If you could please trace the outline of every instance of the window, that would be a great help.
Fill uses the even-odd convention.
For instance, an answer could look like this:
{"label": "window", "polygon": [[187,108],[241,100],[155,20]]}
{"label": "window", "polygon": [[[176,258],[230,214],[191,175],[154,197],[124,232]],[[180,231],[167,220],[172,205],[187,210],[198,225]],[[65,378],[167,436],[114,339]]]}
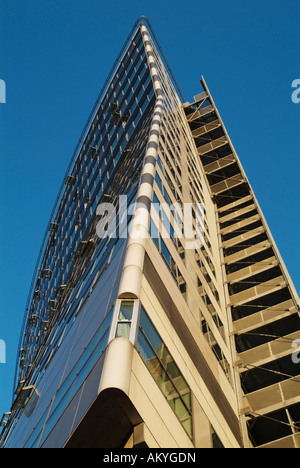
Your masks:
{"label": "window", "polygon": [[163,192],[162,183],[161,179],[156,171],[155,180],[156,182],[158,187],[161,192],[162,194]]}
{"label": "window", "polygon": [[215,431],[213,427],[211,428],[212,432],[211,436],[212,438],[212,448],[224,448],[224,447],[220,439]]}
{"label": "window", "polygon": [[149,371],[184,428],[191,439],[192,437],[192,419],[191,392],[189,387],[173,358],[153,325],[142,306],[141,311],[139,329],[137,343],[137,349],[141,357],[144,361]]}
{"label": "window", "polygon": [[[156,246],[169,270],[172,274],[180,290],[185,300],[186,298],[186,282],[170,252],[165,243],[162,239],[155,224],[151,217],[151,236]],[[184,253],[180,253],[181,258],[184,258]]]}
{"label": "window", "polygon": [[227,360],[213,333],[210,328],[204,317],[202,317],[202,331],[209,345],[221,366],[225,374],[227,379],[232,386],[233,386],[233,384],[230,365]]}
{"label": "window", "polygon": [[121,301],[121,302],[118,319],[115,338],[122,337],[129,339],[130,333],[132,316],[134,303],[133,301]]}
{"label": "window", "polygon": [[[84,250],[88,245],[79,242],[86,241],[94,220],[97,206],[113,180],[116,173],[116,162],[126,144],[126,129],[130,129],[131,140],[129,146],[134,148],[134,177],[130,178],[125,174],[120,186],[114,185],[115,193],[121,193],[121,187],[125,187],[131,195],[135,197],[138,178],[152,116],[150,110],[155,102],[155,95],[149,67],[145,65],[146,59],[141,34],[137,33],[136,42],[141,45],[138,53],[135,45],[121,60],[112,81],[102,97],[95,115],[79,148],[72,168],[65,177],[65,184],[58,198],[55,215],[51,220],[49,227],[50,234],[44,244],[43,253],[35,279],[30,309],[26,315],[27,319],[23,330],[24,340],[28,349],[20,375],[22,381],[30,365],[33,374],[38,376],[40,361],[48,362],[52,357],[43,352],[38,354],[37,351],[44,338],[44,332],[47,327],[49,335],[54,332],[56,341],[64,331],[64,323],[71,323],[71,317],[75,316],[79,302],[85,300],[96,275],[101,275],[107,262],[112,259],[122,244],[123,239],[109,241],[105,239],[90,246],[92,250]],[[133,308],[133,321],[123,312],[116,319],[113,335],[127,336],[135,328],[130,324],[137,319],[137,308]],[[61,300],[57,288],[59,284],[69,285],[64,294],[68,294],[67,307],[63,305],[57,321],[52,320],[49,324],[49,316],[59,308],[55,300]],[[146,112],[141,123],[139,106]],[[71,275],[76,270],[76,281],[71,280]],[[116,118],[116,127],[111,121],[114,113]],[[130,74],[133,78],[131,83],[127,80]],[[126,309],[130,304],[122,304]],[[122,88],[118,85],[122,79]],[[80,262],[82,267],[77,269]],[[85,262],[85,255],[89,256]],[[130,107],[132,114],[128,113]]]}

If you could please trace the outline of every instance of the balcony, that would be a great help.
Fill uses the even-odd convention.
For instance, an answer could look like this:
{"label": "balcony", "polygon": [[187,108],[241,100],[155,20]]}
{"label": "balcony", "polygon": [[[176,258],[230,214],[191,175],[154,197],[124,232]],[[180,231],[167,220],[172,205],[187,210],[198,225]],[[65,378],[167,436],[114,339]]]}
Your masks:
{"label": "balcony", "polygon": [[247,303],[257,299],[268,294],[270,294],[286,287],[286,283],[283,276],[279,276],[268,281],[264,283],[260,283],[255,286],[240,292],[231,296],[230,297],[230,304],[227,305],[236,307]]}
{"label": "balcony", "polygon": [[207,107],[197,109],[187,114],[186,117],[188,122],[191,122],[208,114],[214,111],[214,109],[212,105],[205,106]]}
{"label": "balcony", "polygon": [[199,127],[191,131],[194,138],[196,138],[212,131],[217,129],[217,128],[221,127],[221,124],[218,119],[215,120]]}
{"label": "balcony", "polygon": [[227,156],[226,156],[223,158],[221,158],[211,163],[204,166],[205,175],[206,174],[212,174],[212,173],[228,166],[236,162],[236,161],[233,155],[231,154]]}
{"label": "balcony", "polygon": [[225,257],[224,262],[226,264],[230,264],[235,263],[244,259],[250,256],[255,255],[271,247],[271,245],[269,241],[264,241],[252,246],[251,246],[232,254]]}
{"label": "balcony", "polygon": [[199,156],[202,156],[209,152],[221,147],[228,143],[228,142],[225,136],[223,136],[219,138],[201,146],[199,146],[197,147],[197,151]]}
{"label": "balcony", "polygon": [[295,314],[297,311],[294,305],[292,299],[279,303],[271,307],[262,308],[260,311],[253,314],[249,316],[239,319],[234,322],[234,333],[238,334],[242,334],[255,329],[261,326],[265,326],[278,320],[289,316]]}
{"label": "balcony", "polygon": [[249,217],[230,225],[226,227],[221,229],[220,232],[222,235],[226,235],[230,233],[232,233],[239,230],[240,229],[252,224],[258,221],[260,221],[260,216],[257,214],[254,215]]}
{"label": "balcony", "polygon": [[252,200],[254,200],[253,199],[252,195],[247,195],[247,196],[240,198],[230,203],[219,208],[219,214],[225,213],[228,211],[232,212],[233,211],[239,206]]}
{"label": "balcony", "polygon": [[248,278],[256,274],[258,274],[270,269],[278,265],[278,263],[276,259],[273,255],[272,257],[257,263],[255,263],[251,265],[241,269],[233,273],[227,275],[227,282],[233,284]]}
{"label": "balcony", "polygon": [[211,191],[213,196],[219,195],[220,194],[235,187],[244,183],[245,181],[242,175],[243,174],[237,174],[213,185],[211,185]]}
{"label": "balcony", "polygon": [[219,222],[220,224],[233,220],[233,219],[241,216],[244,215],[249,212],[256,209],[256,205],[253,203],[251,203],[246,206],[239,209],[236,209],[230,213],[219,218]]}

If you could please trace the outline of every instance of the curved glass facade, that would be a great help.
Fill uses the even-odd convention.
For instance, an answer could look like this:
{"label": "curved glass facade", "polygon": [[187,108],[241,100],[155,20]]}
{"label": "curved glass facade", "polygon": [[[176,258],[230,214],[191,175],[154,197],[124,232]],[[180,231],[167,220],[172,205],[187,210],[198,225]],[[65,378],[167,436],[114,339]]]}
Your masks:
{"label": "curved glass facade", "polygon": [[78,307],[86,298],[92,285],[122,244],[123,239],[98,239],[94,230],[98,220],[96,215],[97,205],[106,200],[113,202],[117,200],[118,194],[127,195],[129,203],[133,202],[135,195],[149,128],[149,117],[155,101],[154,91],[141,35],[139,29],[130,42],[96,110],[78,150],[73,165],[65,178],[65,186],[54,214],[51,218],[45,244],[42,248],[44,253],[37,267],[23,327],[19,353],[19,383],[36,380],[37,375],[49,360],[57,343],[66,332],[65,324],[71,324]]}

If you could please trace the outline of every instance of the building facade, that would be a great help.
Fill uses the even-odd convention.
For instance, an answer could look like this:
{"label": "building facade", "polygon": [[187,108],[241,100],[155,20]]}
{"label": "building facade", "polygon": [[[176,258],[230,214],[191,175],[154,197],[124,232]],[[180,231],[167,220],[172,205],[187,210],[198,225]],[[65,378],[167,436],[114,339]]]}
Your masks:
{"label": "building facade", "polygon": [[202,78],[202,91],[191,104],[185,101],[148,20],[140,17],[134,26],[96,102],[73,156],[50,219],[32,281],[19,345],[13,406],[2,418],[1,447],[48,447],[209,448],[300,447],[299,365],[295,353],[299,331],[299,299],[256,199],[206,84]]}

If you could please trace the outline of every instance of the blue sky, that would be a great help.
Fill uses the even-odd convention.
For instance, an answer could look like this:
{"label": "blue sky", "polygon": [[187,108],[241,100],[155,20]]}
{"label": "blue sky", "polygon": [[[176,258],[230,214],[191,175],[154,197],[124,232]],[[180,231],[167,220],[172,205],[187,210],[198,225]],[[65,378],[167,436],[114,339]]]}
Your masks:
{"label": "blue sky", "polygon": [[68,164],[94,102],[121,47],[138,16],[147,15],[150,20],[187,101],[191,101],[200,90],[200,77],[204,76],[265,215],[267,221],[297,289],[300,285],[299,260],[299,191],[300,105],[291,101],[293,79],[300,79],[299,0],[256,0],[246,1],[234,0],[206,2],[199,0],[154,0],[150,2],[116,0],[112,2],[97,0],[0,0],[0,78],[6,81],[6,104],[0,104],[0,265],[0,338],[6,342],[7,362],[0,365],[0,416],[10,409],[16,353],[27,297],[34,268],[48,220]]}

